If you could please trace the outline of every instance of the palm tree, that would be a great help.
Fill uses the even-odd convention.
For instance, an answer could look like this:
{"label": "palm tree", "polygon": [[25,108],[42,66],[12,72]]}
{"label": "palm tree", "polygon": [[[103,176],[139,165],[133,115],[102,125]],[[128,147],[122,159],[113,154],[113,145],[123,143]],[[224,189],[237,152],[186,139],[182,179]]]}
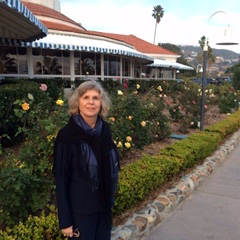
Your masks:
{"label": "palm tree", "polygon": [[153,44],[155,44],[156,31],[157,25],[160,21],[162,18],[164,14],[164,9],[160,6],[162,5],[156,5],[158,6],[154,6],[152,15],[154,18],[155,20],[156,18],[155,28],[154,37]]}
{"label": "palm tree", "polygon": [[[208,68],[207,72],[208,72],[207,74],[209,75],[209,70],[212,64],[215,62],[216,58],[213,54],[213,50],[212,49],[209,45],[209,43],[208,38],[207,40],[205,36],[202,36],[200,40],[199,39],[199,44],[202,49],[203,49],[203,48],[205,44],[206,43],[208,47],[208,51],[207,56],[208,59],[207,70]],[[203,59],[203,52],[202,52],[197,55],[197,61],[201,63],[202,63]]]}

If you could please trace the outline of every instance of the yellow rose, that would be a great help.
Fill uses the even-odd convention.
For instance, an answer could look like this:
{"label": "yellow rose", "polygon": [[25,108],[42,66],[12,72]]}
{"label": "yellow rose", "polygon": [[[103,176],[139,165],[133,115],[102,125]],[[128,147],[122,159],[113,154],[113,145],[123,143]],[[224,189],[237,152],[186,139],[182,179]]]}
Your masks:
{"label": "yellow rose", "polygon": [[115,121],[115,118],[114,117],[110,117],[109,120],[113,122]]}
{"label": "yellow rose", "polygon": [[121,90],[119,90],[117,91],[118,95],[121,95],[119,96],[123,95],[123,92]]}
{"label": "yellow rose", "polygon": [[140,87],[140,85],[138,83],[136,86],[136,89],[139,89]]}
{"label": "yellow rose", "polygon": [[157,88],[160,92],[163,91],[161,86],[157,86],[159,87]]}
{"label": "yellow rose", "polygon": [[144,121],[142,121],[141,124],[142,127],[145,127],[146,126],[146,122]]}
{"label": "yellow rose", "polygon": [[125,142],[125,146],[126,148],[130,148],[131,146],[132,145],[128,142]]}
{"label": "yellow rose", "polygon": [[138,91],[136,90],[132,93],[134,94],[138,94]]}
{"label": "yellow rose", "polygon": [[59,98],[56,102],[57,105],[62,106],[64,102],[64,101],[60,99]]}
{"label": "yellow rose", "polygon": [[122,148],[122,146],[123,146],[121,141],[119,141],[117,145],[118,148]]}
{"label": "yellow rose", "polygon": [[132,138],[129,136],[127,136],[126,139],[126,141],[130,142],[131,140],[132,142]]}
{"label": "yellow rose", "polygon": [[126,119],[131,120],[132,120],[132,116],[127,116]]}
{"label": "yellow rose", "polygon": [[152,103],[150,103],[149,106],[152,107],[155,105]]}
{"label": "yellow rose", "polygon": [[28,108],[30,108],[28,102],[27,104],[26,102],[22,104],[22,109],[26,111],[30,109]]}

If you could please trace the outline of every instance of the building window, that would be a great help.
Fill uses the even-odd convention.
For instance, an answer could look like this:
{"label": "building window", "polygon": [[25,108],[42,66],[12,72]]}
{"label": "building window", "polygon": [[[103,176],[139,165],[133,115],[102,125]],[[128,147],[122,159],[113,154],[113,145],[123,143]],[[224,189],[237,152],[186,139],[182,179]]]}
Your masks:
{"label": "building window", "polygon": [[173,71],[171,70],[166,70],[166,68],[163,72],[163,78],[168,78],[172,79],[173,77]]}
{"label": "building window", "polygon": [[161,68],[159,69],[158,67],[157,72],[157,78],[163,78],[163,69]]}
{"label": "building window", "polygon": [[0,74],[18,74],[17,56],[17,48],[15,47],[10,47],[0,46]]}
{"label": "building window", "polygon": [[75,71],[75,75],[81,75],[81,71],[82,73],[81,68],[81,63],[80,52],[74,52],[74,61]]}
{"label": "building window", "polygon": [[47,74],[58,75],[62,75],[62,52],[61,50],[43,49],[42,48],[43,64],[42,62],[43,70],[43,74],[49,75]]}
{"label": "building window", "polygon": [[38,48],[33,48],[32,50],[33,60],[34,74],[42,74],[43,70],[42,55],[42,49]]}
{"label": "building window", "polygon": [[101,75],[101,55],[99,54],[95,54],[96,58],[96,75]]}
{"label": "building window", "polygon": [[94,53],[90,53],[84,52],[82,53],[81,54],[81,63],[82,75],[95,75],[96,70],[95,55]]}
{"label": "building window", "polygon": [[105,55],[104,58],[104,75],[109,76],[119,76],[120,74],[120,57],[108,55]]}
{"label": "building window", "polygon": [[145,78],[151,78],[152,76],[152,69],[153,71],[152,67],[144,66],[142,66],[142,77]]}
{"label": "building window", "polygon": [[68,51],[62,51],[62,55],[63,65],[62,63],[63,67],[63,75],[70,75],[70,52]]}
{"label": "building window", "polygon": [[27,54],[27,49],[23,47],[19,47],[17,48],[18,54],[18,64],[19,74],[28,74],[28,69]]}
{"label": "building window", "polygon": [[124,58],[122,58],[122,75],[125,76],[130,76],[130,59]]}

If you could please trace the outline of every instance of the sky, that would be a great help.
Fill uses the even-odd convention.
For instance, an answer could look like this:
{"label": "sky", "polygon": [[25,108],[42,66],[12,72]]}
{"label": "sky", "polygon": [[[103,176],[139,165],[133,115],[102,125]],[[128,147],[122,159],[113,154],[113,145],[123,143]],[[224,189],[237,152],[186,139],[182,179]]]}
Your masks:
{"label": "sky", "polygon": [[[240,53],[240,2],[239,0],[174,0],[163,0],[159,1],[153,0],[65,0],[61,0],[61,12],[70,18],[79,23],[88,30],[122,34],[132,34],[148,42],[153,43],[155,24],[155,20],[152,16],[153,7],[160,4],[164,10],[164,15],[161,21],[157,26],[157,30],[155,44],[160,43],[170,43],[178,45],[190,45],[199,46],[198,42],[201,37],[205,35],[209,39],[209,44],[212,48],[225,49],[231,50]],[[232,30],[232,41],[239,43],[239,45],[231,46],[220,46],[215,43],[223,41],[224,30],[229,23]]]}

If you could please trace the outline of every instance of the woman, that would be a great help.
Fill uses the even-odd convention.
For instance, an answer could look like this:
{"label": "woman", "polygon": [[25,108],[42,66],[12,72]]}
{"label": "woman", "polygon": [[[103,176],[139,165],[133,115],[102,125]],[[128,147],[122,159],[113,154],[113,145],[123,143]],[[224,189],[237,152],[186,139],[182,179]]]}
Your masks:
{"label": "woman", "polygon": [[60,228],[64,236],[87,240],[110,240],[111,228],[111,208],[113,205],[113,195],[116,188],[117,182],[119,164],[118,157],[117,148],[112,139],[109,126],[103,119],[107,114],[110,104],[110,100],[100,84],[95,81],[86,81],[77,88],[69,100],[69,110],[70,118],[68,124],[59,131],[54,146],[54,165],[53,170],[56,181],[56,193],[59,223]]}

